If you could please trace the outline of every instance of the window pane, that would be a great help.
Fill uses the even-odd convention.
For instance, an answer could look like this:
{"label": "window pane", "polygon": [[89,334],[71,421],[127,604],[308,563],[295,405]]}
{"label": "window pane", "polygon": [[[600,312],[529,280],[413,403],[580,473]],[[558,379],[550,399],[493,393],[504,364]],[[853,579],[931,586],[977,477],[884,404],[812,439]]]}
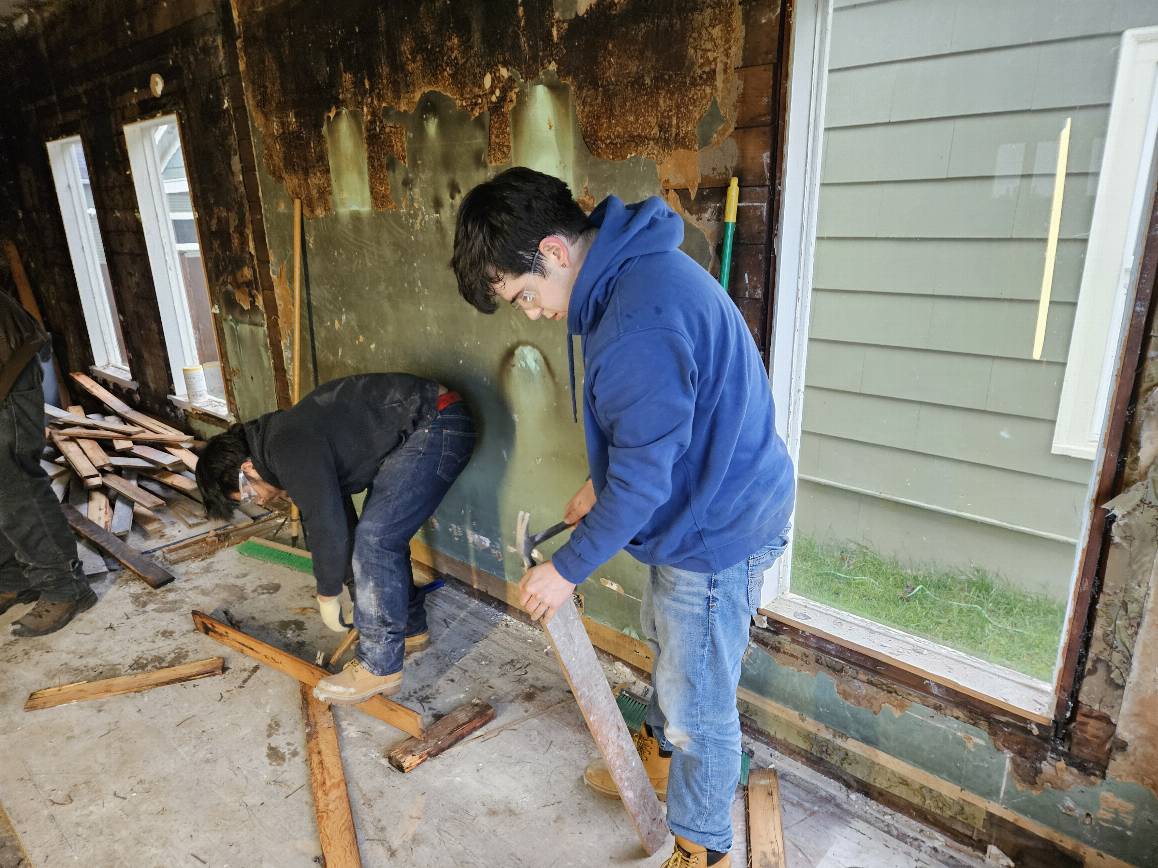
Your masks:
{"label": "window pane", "polygon": [[[1094,462],[1053,451],[1054,434],[1100,172],[1123,28],[1158,23],[1158,10],[1150,0],[1116,3],[1114,15],[1077,15],[1037,1],[1033,16],[1002,5],[983,14],[968,0],[935,4],[935,15],[923,0],[890,0],[858,5],[836,3],[832,15],[799,472],[800,488],[791,591],[1049,681],[1060,639]],[[1056,193],[1061,202],[1060,219],[1050,222]]]}

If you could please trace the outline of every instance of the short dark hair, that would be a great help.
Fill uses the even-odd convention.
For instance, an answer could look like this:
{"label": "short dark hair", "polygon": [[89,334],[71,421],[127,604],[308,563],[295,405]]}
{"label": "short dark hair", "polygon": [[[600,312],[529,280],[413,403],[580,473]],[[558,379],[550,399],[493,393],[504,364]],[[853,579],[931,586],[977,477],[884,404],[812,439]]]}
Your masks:
{"label": "short dark hair", "polygon": [[229,495],[238,491],[238,476],[241,466],[250,456],[243,424],[234,424],[226,431],[210,439],[198,459],[195,475],[207,513],[213,518],[230,518],[236,505]]}
{"label": "short dark hair", "polygon": [[545,274],[542,264],[536,258],[539,242],[551,235],[560,235],[572,242],[592,226],[591,221],[575,201],[567,184],[557,178],[523,167],[514,167],[475,187],[464,197],[457,215],[452,265],[462,297],[482,313],[493,313],[497,308],[494,285],[501,275]]}

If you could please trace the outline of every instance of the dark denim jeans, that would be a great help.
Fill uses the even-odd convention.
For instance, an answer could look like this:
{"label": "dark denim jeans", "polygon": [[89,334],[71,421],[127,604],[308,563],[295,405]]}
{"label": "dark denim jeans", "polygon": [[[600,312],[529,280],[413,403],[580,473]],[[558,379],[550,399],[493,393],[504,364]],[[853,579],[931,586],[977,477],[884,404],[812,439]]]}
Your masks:
{"label": "dark denim jeans", "polygon": [[7,396],[0,403],[0,592],[39,591],[42,599],[49,601],[75,600],[85,594],[88,586],[79,567],[76,542],[53,493],[47,476],[39,464],[45,445],[42,373],[39,361],[33,360],[20,375]]}
{"label": "dark denim jeans", "polygon": [[748,646],[750,622],[758,607],[765,575],[788,545],[786,533],[730,568],[714,573],[698,573],[667,566],[652,567],[641,609],[643,632],[655,656],[653,679],[654,694],[645,718],[664,750],[673,750],[667,794],[667,822],[673,833],[713,850],[729,852],[732,845],[731,808],[741,772],[741,731],[736,699],[742,658]]}
{"label": "dark denim jeans", "polygon": [[369,672],[385,676],[402,670],[405,637],[427,630],[424,594],[414,586],[409,546],[410,540],[434,511],[467,463],[475,446],[476,435],[469,409],[461,401],[444,409],[429,426],[417,430],[384,460],[368,491],[355,533],[353,569],[356,592],[354,623],[359,632],[358,658]]}

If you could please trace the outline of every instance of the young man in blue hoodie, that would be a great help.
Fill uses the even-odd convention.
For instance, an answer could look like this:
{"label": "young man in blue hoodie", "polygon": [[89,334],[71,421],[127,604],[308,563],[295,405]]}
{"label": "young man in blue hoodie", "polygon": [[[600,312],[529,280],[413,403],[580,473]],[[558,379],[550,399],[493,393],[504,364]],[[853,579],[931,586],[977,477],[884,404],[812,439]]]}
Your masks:
{"label": "young man in blue hoodie", "polygon": [[[784,549],[794,498],[793,467],[776,430],[768,375],[738,309],[710,274],[680,250],[684,222],[657,197],[629,206],[612,195],[585,216],[563,181],[525,168],[513,168],[470,191],[458,213],[452,264],[462,296],[480,311],[491,314],[503,300],[533,319],[566,320],[570,336],[581,335],[585,375],[583,405],[590,478],[566,507],[564,518],[575,526],[570,539],[548,562],[529,570],[520,583],[522,602],[534,618],[549,619],[591,573],[623,548],[651,568],[641,610],[641,623],[654,653],[654,696],[636,743],[653,784],[667,800],[669,825],[677,840],[666,868],[729,867],[732,840],[731,809],[741,765],[740,728],[735,696],[751,618],[755,614],[765,573]],[[605,766],[597,761],[584,772],[587,785],[609,796],[618,794]]]}

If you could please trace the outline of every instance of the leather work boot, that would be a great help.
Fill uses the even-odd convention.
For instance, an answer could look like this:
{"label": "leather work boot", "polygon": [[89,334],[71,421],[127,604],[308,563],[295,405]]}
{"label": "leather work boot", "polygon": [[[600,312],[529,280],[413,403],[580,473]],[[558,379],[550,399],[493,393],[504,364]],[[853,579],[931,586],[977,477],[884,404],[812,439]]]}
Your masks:
{"label": "leather work boot", "polygon": [[67,625],[75,616],[92,607],[97,601],[97,596],[90,588],[86,587],[82,596],[74,600],[57,601],[39,600],[34,608],[17,620],[12,628],[11,634],[22,637],[40,636],[52,633]]}
{"label": "leather work boot", "polygon": [[[644,769],[660,800],[666,800],[671,757],[661,755],[659,742],[651,733],[650,729],[645,722],[640,730],[632,732],[632,739],[643,763]],[[584,783],[599,794],[612,798],[621,798],[604,759],[593,760],[586,768],[583,777]]]}
{"label": "leather work boot", "polygon": [[410,654],[425,649],[430,644],[430,634],[427,629],[422,632],[406,636],[404,642],[404,654]]}
{"label": "leather work boot", "polygon": [[360,660],[354,659],[345,665],[341,672],[321,679],[314,688],[313,695],[320,701],[338,704],[357,704],[377,695],[391,696],[401,690],[402,678],[402,671],[383,676],[374,675],[364,668]]}
{"label": "leather work boot", "polygon": [[730,854],[724,854],[713,863],[708,861],[709,856],[713,855],[702,846],[676,835],[673,854],[663,864],[660,868],[709,868],[730,868],[731,864]]}
{"label": "leather work boot", "polygon": [[16,605],[24,604],[34,602],[39,598],[39,591],[29,589],[17,592],[0,592],[0,616]]}

